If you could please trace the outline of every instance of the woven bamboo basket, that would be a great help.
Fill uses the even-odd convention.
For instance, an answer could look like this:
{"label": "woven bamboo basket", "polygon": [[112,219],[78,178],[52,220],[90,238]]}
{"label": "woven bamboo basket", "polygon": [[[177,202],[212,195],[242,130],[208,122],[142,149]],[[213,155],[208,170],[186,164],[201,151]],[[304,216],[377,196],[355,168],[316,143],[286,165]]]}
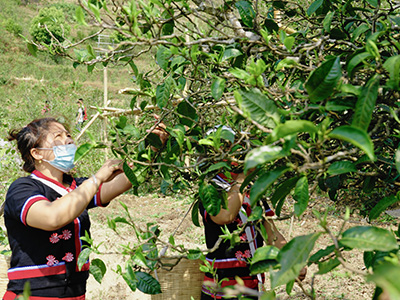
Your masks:
{"label": "woven bamboo basket", "polygon": [[[194,300],[199,300],[201,295],[201,288],[205,274],[199,270],[200,263],[202,264],[201,260],[190,260],[182,258],[179,263],[170,270],[165,270],[163,267],[157,270],[156,274],[153,274],[158,280],[161,286],[162,294],[152,295],[150,300],[190,300],[192,296]],[[167,258],[163,258],[162,263],[170,264],[171,262]]]}
{"label": "woven bamboo basket", "polygon": [[1,299],[6,291],[8,282],[8,277],[7,272],[9,267],[10,261],[10,256],[0,255],[0,297]]}

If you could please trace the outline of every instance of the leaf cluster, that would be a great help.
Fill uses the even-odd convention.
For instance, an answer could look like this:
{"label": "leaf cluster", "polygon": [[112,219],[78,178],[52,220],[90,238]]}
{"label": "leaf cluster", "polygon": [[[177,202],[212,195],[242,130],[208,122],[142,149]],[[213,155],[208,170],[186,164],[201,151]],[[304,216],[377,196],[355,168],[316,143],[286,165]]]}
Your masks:
{"label": "leaf cluster", "polygon": [[[76,16],[78,22],[100,28],[98,35],[106,29],[119,35],[119,43],[108,50],[105,56],[97,57],[92,46],[85,39],[75,45],[54,44],[58,52],[78,65],[88,65],[88,71],[97,63],[124,63],[134,79],[131,87],[126,90],[132,97],[129,108],[114,114],[103,111],[103,117],[111,116],[110,147],[114,154],[134,163],[132,170],[127,164],[124,168],[135,190],[144,182],[157,182],[164,193],[188,193],[203,204],[210,213],[217,214],[227,199],[212,184],[212,177],[221,172],[229,177],[230,172],[253,171],[245,183],[253,183],[250,195],[251,206],[258,207],[263,197],[269,197],[277,215],[281,214],[284,203],[292,204],[291,214],[299,217],[307,210],[311,194],[317,191],[325,192],[332,201],[342,201],[347,196],[356,195],[359,200],[355,205],[362,205],[363,196],[380,195],[368,209],[370,220],[377,218],[385,209],[398,201],[397,190],[400,166],[399,154],[400,42],[400,5],[395,1],[360,0],[356,1],[317,0],[309,4],[287,1],[231,1],[221,2],[176,0],[126,1],[81,1]],[[331,260],[316,259],[321,272],[329,271],[339,264],[347,266],[340,253],[343,249],[356,248],[365,251],[395,251],[398,247],[393,234],[373,227],[348,229],[341,237],[332,235],[322,219],[322,228],[333,240],[333,247],[323,253],[333,255]],[[292,239],[276,257],[281,269],[272,275],[273,287],[286,283],[288,292],[301,268],[305,265],[319,235],[318,233]],[[397,291],[376,267],[377,272],[367,278],[397,297]],[[164,144],[152,131],[163,123],[170,139]],[[139,66],[137,62],[145,54],[150,54],[157,67]],[[234,136],[223,135],[221,130],[209,134],[218,125],[229,125]],[[31,40],[29,45],[32,52],[48,49]],[[380,235],[390,247],[383,249],[377,247]],[[393,260],[389,269],[398,272],[399,264]],[[159,115],[155,121],[152,116],[155,110]],[[141,115],[133,119],[128,115]]]}

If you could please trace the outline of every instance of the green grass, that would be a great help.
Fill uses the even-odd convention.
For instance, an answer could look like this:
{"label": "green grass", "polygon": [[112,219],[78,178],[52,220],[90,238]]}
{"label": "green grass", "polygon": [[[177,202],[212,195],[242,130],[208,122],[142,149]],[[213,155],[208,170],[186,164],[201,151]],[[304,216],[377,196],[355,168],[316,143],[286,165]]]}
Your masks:
{"label": "green grass", "polygon": [[[49,115],[63,118],[72,130],[73,135],[77,135],[78,131],[73,128],[76,114],[76,99],[83,98],[86,106],[102,107],[104,102],[103,85],[104,70],[102,65],[96,66],[92,73],[88,73],[87,68],[83,66],[73,67],[72,62],[65,59],[52,57],[47,54],[38,52],[37,57],[32,56],[28,50],[24,38],[15,35],[7,30],[5,21],[0,21],[0,63],[2,67],[0,71],[0,138],[5,139],[10,129],[23,127],[35,118],[43,117],[41,111],[46,101],[50,102],[51,110]],[[29,38],[29,28],[31,19],[37,14],[41,7],[51,5],[61,8],[70,16],[74,8],[73,1],[42,1],[24,5],[24,1],[2,0],[2,8],[0,12],[0,20],[11,20],[22,27],[22,35]],[[110,106],[115,107],[129,108],[131,96],[118,94],[119,90],[128,87],[133,87],[130,74],[125,66],[119,66],[109,65],[107,69],[108,81],[108,99],[112,100]],[[85,160],[77,166],[77,176],[90,174],[96,171],[104,159],[104,154],[102,150],[95,150],[87,156]],[[6,182],[21,175],[18,165],[13,164],[8,173],[0,175],[0,182]],[[99,141],[102,139],[102,119],[97,119],[88,131]],[[73,22],[72,27],[75,35],[81,29]],[[87,108],[89,117],[96,114],[97,110]],[[89,139],[85,134],[77,144],[83,143]],[[69,21],[74,22],[73,17],[68,17]]]}

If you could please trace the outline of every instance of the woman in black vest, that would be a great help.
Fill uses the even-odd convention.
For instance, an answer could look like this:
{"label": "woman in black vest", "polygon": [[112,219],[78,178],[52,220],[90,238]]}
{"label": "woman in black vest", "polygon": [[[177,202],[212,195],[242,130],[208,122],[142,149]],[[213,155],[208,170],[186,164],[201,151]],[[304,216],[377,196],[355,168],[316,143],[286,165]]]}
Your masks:
{"label": "woman in black vest", "polygon": [[74,178],[67,173],[73,168],[76,146],[70,134],[63,125],[53,118],[36,119],[20,130],[11,131],[9,140],[16,140],[24,163],[23,168],[30,175],[18,179],[12,183],[7,193],[4,212],[5,222],[12,254],[11,259],[11,267],[8,271],[9,282],[6,294],[2,296],[4,300],[14,299],[23,292],[26,281],[30,283],[32,299],[58,299],[81,300],[85,299],[86,283],[88,277],[89,261],[78,269],[77,259],[85,243],[80,239],[90,228],[90,222],[87,210],[97,206],[106,206],[114,198],[131,188],[131,184],[123,172],[121,160],[109,160],[94,174],[88,178]]}

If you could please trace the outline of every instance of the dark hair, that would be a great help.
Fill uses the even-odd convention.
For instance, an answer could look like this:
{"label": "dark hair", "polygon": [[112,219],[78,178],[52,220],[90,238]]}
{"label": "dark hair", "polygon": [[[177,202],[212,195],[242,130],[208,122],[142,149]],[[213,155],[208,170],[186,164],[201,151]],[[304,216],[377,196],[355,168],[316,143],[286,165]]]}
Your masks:
{"label": "dark hair", "polygon": [[35,169],[35,160],[31,154],[31,149],[39,146],[42,141],[47,135],[49,128],[50,123],[60,123],[56,118],[48,118],[36,119],[20,130],[16,129],[9,131],[8,141],[16,140],[18,149],[24,162],[23,169],[27,172],[32,173]]}

